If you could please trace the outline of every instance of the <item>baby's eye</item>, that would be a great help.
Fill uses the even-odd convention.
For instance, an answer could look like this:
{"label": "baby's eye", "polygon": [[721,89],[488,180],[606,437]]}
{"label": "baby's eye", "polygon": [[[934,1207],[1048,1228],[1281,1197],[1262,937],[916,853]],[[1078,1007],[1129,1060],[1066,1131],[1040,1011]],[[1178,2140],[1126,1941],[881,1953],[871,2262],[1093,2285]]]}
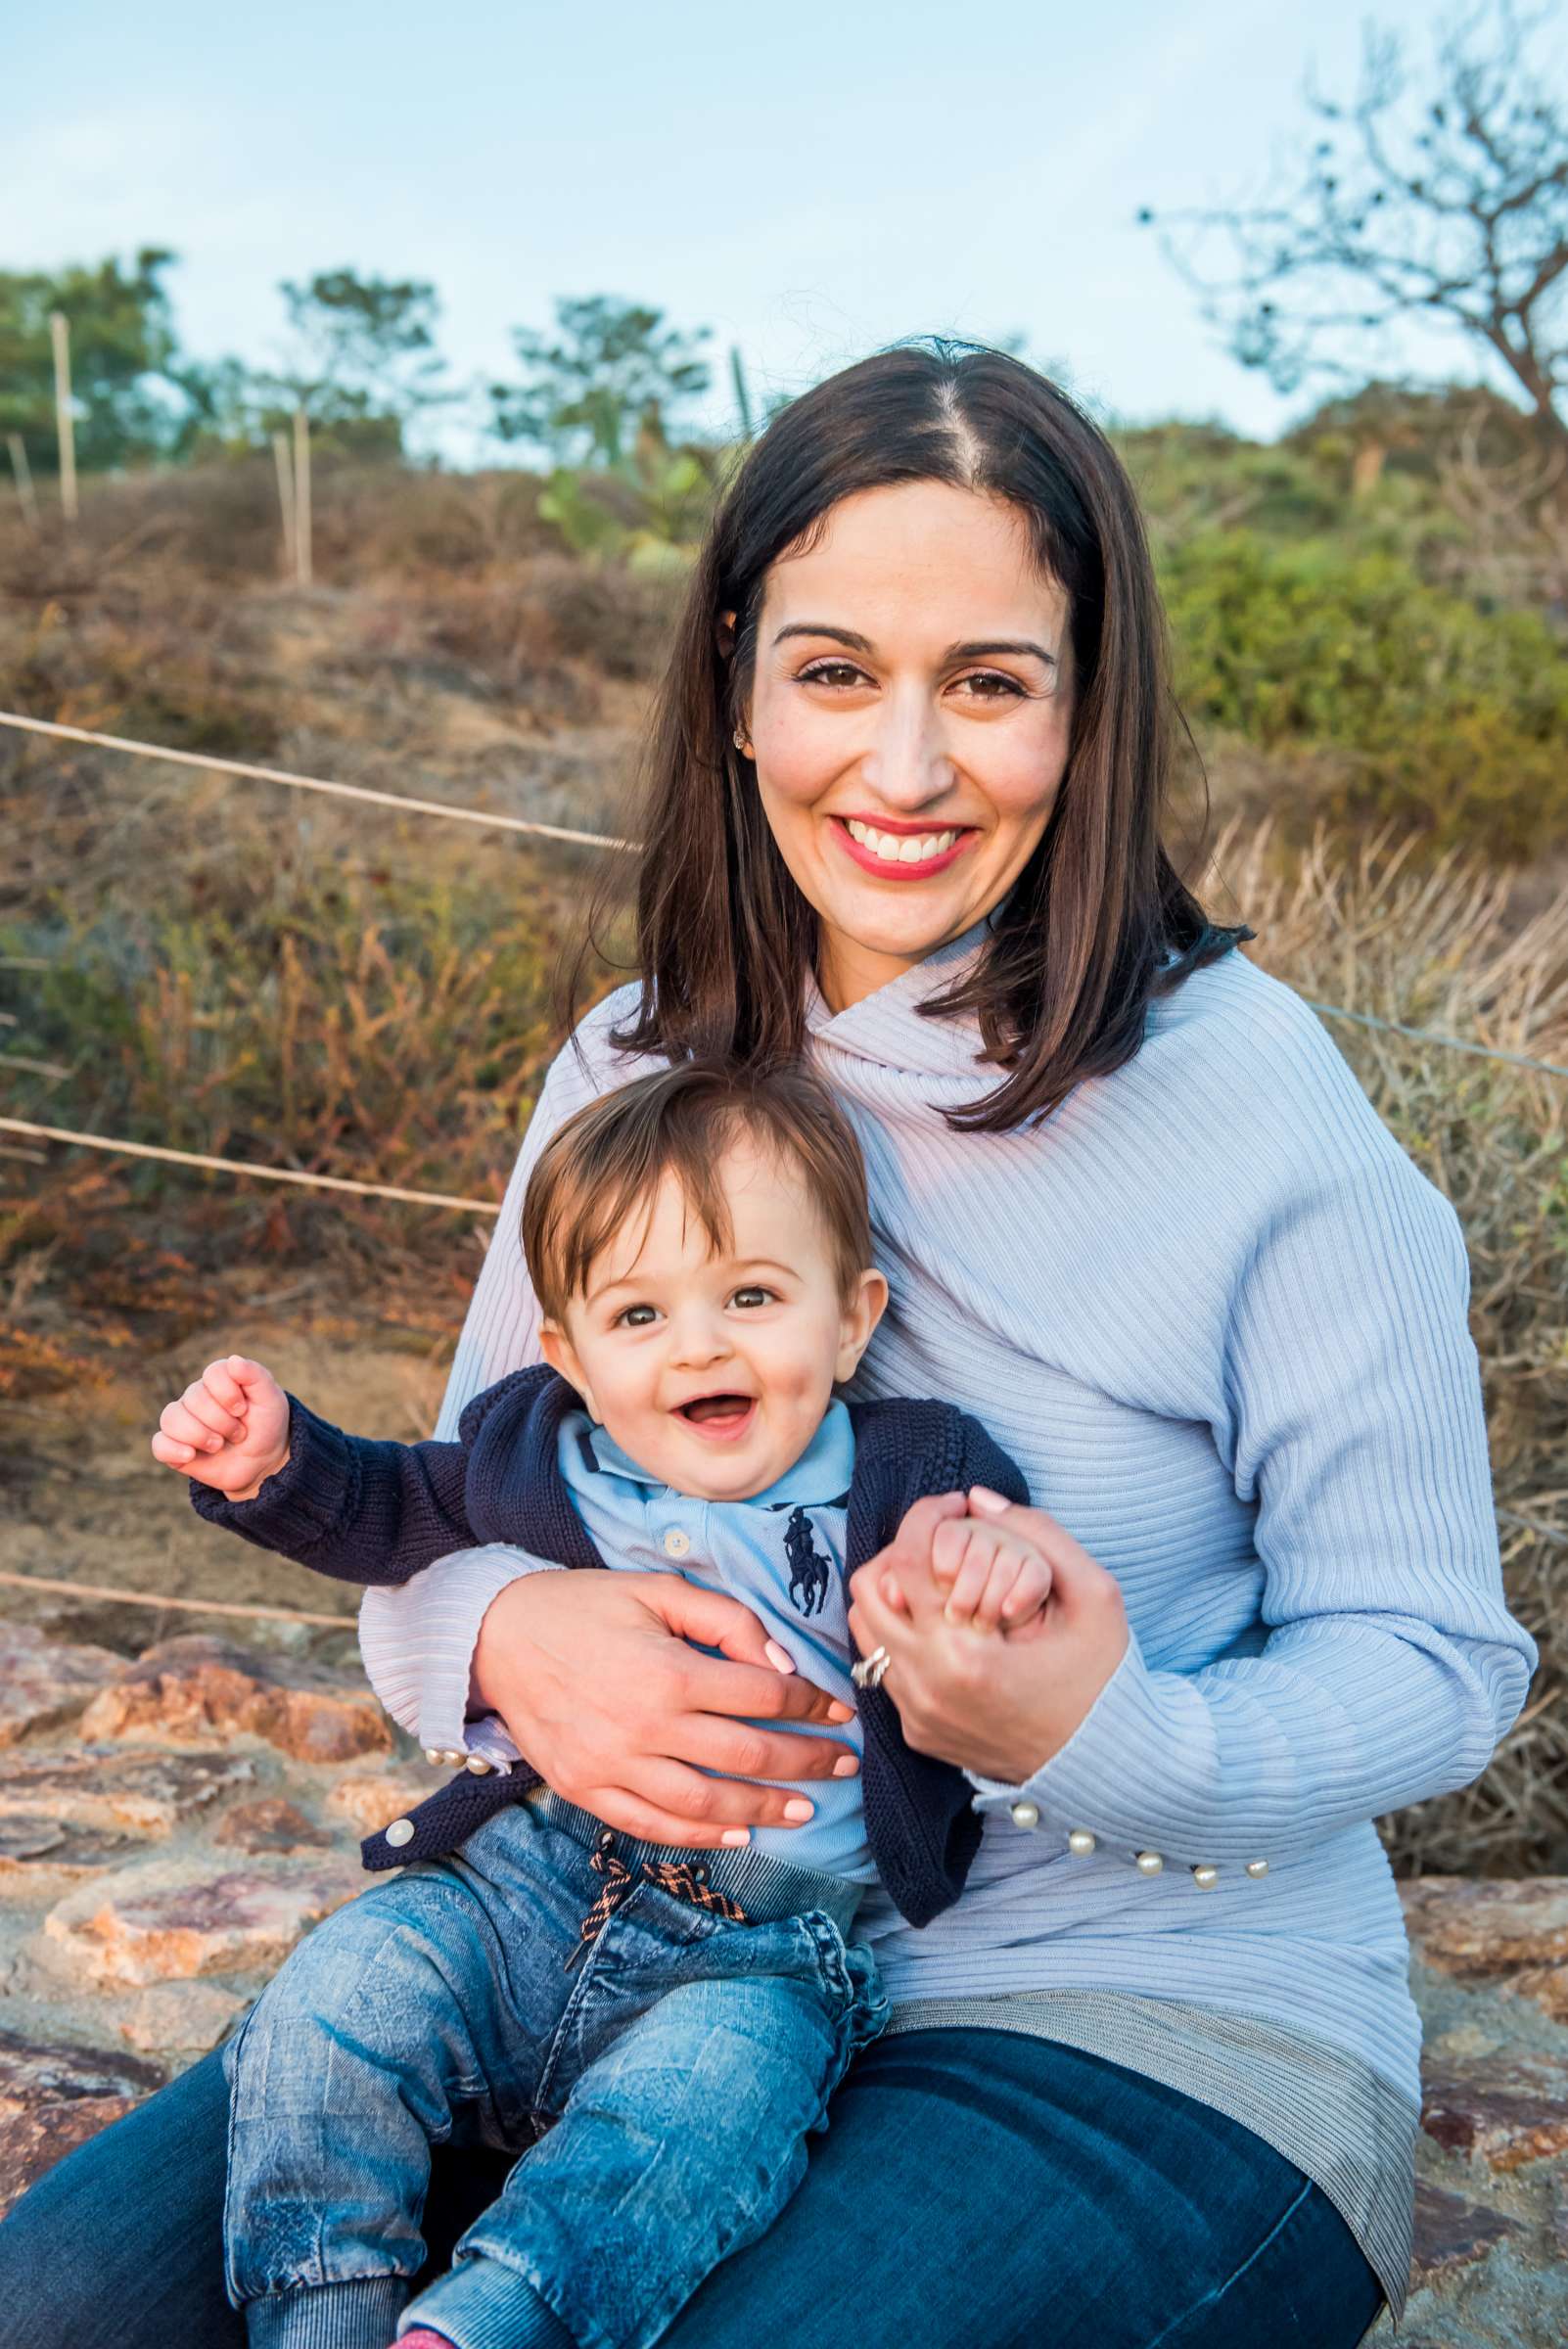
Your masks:
{"label": "baby's eye", "polygon": [[743,1309],[752,1309],[774,1301],[776,1293],[761,1285],[749,1285],[736,1291],[732,1299],[733,1304]]}
{"label": "baby's eye", "polygon": [[652,1325],[657,1318],[657,1310],[650,1305],[639,1304],[628,1307],[616,1316],[616,1325],[631,1328],[644,1328]]}

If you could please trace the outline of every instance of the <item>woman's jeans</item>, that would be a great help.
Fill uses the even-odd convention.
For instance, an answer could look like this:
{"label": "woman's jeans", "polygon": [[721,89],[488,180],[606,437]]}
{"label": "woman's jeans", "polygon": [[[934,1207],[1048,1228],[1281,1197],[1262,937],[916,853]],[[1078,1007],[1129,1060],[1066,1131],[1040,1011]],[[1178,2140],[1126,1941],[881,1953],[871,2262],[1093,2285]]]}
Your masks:
{"label": "woman's jeans", "polygon": [[764,2234],[807,2173],[807,2136],[819,2130],[852,2055],[884,2026],[888,2010],[868,1950],[846,1942],[860,1888],[753,1851],[691,1855],[619,1835],[551,1795],[498,1812],[449,1857],[416,1865],[342,1909],[306,1938],[270,1984],[225,2054],[231,2100],[225,2231],[230,2297],[245,2307],[252,2349],[387,2349],[427,2253],[420,2228],[433,2145],[451,2142],[525,2153],[498,2194],[458,2244],[453,2268],[408,2313],[463,2349],[649,2349],[717,2261]]}
{"label": "woman's jeans", "polygon": [[[1378,2311],[1379,2289],[1352,2235],[1326,2196],[1258,2137],[1198,2101],[1104,2059],[1043,2040],[992,2030],[942,2028],[880,2038],[855,2058],[831,2106],[831,2129],[812,2140],[807,2180],[764,2235],[712,2272],[665,2335],[665,2349],[755,2349],[759,2341],[805,2349],[1353,2349]],[[0,2307],[8,2336],[27,2349],[245,2349],[244,2322],[226,2296],[220,2244],[229,2099],[220,2059],[213,2054],[45,2175],[0,2227]],[[434,2270],[505,2181],[507,2157],[440,2148],[423,2220]]]}

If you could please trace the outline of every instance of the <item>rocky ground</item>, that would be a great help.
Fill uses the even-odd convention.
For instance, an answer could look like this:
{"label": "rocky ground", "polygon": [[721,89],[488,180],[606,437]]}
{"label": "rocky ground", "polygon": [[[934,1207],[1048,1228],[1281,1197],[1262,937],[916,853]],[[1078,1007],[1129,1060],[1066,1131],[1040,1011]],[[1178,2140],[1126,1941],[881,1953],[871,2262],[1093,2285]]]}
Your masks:
{"label": "rocky ground", "polygon": [[[221,2039],[301,1933],[359,1889],[356,1837],[404,1811],[433,1784],[433,1773],[394,1733],[353,1670],[313,1659],[284,1626],[237,1641],[223,1633],[189,1630],[131,1656],[15,1621],[0,1624],[0,2210],[44,2170]],[[1416,2285],[1401,2337],[1409,2349],[1542,2349],[1568,2340],[1568,1878],[1483,1882],[1434,1876],[1405,1888],[1427,2042]]]}

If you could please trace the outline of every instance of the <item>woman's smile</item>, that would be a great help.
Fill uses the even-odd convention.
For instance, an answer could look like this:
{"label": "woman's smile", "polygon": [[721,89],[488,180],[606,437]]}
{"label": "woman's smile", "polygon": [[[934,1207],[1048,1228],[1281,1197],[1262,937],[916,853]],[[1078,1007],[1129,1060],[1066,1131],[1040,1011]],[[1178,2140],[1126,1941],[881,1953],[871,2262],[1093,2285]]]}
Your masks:
{"label": "woman's smile", "polygon": [[946,869],[976,836],[975,826],[923,826],[885,817],[831,815],[827,820],[837,831],[846,850],[863,869],[890,881],[902,882],[927,878]]}

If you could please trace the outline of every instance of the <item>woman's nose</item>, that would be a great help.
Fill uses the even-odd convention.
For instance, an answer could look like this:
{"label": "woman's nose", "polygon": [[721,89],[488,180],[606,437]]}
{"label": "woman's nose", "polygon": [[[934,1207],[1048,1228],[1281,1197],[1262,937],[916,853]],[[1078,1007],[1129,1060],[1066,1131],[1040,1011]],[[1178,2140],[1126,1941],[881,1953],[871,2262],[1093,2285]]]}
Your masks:
{"label": "woman's nose", "polygon": [[956,771],[945,745],[941,714],[934,709],[923,685],[888,694],[875,714],[873,738],[861,766],[865,781],[876,792],[881,807],[889,813],[916,814],[942,799],[952,787]]}

